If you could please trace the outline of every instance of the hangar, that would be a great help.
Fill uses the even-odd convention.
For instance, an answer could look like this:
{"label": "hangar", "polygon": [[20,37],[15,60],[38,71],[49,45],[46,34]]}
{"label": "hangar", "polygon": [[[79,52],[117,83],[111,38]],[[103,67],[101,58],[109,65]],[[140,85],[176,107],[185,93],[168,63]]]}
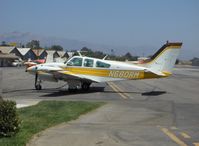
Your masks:
{"label": "hangar", "polygon": [[2,53],[0,50],[0,67],[11,66],[12,66],[12,62],[15,62],[13,61],[19,59],[19,57],[12,53],[10,54]]}

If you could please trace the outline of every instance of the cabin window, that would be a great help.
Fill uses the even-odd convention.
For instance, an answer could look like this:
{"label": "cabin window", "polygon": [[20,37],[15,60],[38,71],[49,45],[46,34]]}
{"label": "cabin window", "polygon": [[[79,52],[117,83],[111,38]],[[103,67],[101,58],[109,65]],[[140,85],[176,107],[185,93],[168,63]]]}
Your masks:
{"label": "cabin window", "polygon": [[74,58],[70,60],[67,64],[67,66],[82,66],[82,58]]}
{"label": "cabin window", "polygon": [[110,66],[110,64],[99,61],[96,62],[96,67],[107,68],[111,67]]}
{"label": "cabin window", "polygon": [[93,63],[94,63],[93,59],[85,59],[84,62],[84,66],[87,67],[93,67]]}

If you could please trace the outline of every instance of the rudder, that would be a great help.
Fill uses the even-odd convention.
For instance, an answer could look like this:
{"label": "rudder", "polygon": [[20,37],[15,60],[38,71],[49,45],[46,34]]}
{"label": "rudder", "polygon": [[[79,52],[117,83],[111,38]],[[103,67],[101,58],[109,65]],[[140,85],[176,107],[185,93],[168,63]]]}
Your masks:
{"label": "rudder", "polygon": [[179,56],[181,45],[182,47],[182,43],[180,42],[174,42],[172,43],[168,42],[162,46],[151,58],[151,59],[144,63],[143,65],[148,68],[149,68],[154,71],[160,72],[166,74],[171,74],[172,70],[174,66],[178,56]]}

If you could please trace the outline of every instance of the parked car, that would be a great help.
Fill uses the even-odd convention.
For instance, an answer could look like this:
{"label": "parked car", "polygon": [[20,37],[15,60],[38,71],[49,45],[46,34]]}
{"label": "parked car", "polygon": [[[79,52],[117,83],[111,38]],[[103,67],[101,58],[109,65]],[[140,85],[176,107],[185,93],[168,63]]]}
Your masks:
{"label": "parked car", "polygon": [[15,60],[12,62],[12,66],[16,67],[24,65],[22,64],[24,63],[20,60]]}

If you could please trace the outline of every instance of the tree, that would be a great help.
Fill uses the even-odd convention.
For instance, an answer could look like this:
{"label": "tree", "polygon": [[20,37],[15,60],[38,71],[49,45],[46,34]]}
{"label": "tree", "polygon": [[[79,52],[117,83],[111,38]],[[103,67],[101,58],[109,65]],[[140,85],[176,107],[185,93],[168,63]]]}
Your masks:
{"label": "tree", "polygon": [[82,55],[84,55],[89,57],[93,57],[93,53],[95,53],[90,49],[86,47],[83,47],[80,51]]}
{"label": "tree", "polygon": [[80,50],[83,52],[91,52],[92,50],[86,47],[84,47]]}
{"label": "tree", "polygon": [[59,45],[52,45],[50,49],[53,50],[59,51],[63,51],[63,47]]}
{"label": "tree", "polygon": [[124,60],[135,61],[138,59],[138,56],[132,56],[131,53],[127,52],[123,57],[126,59]]}
{"label": "tree", "polygon": [[32,40],[32,41],[27,43],[26,46],[27,48],[38,49],[40,48],[40,42],[37,40]]}
{"label": "tree", "polygon": [[102,58],[106,56],[107,55],[100,51],[96,51],[92,53],[94,54],[91,56],[98,58]]}
{"label": "tree", "polygon": [[132,60],[132,56],[130,52],[128,52],[123,56],[128,60]]}

